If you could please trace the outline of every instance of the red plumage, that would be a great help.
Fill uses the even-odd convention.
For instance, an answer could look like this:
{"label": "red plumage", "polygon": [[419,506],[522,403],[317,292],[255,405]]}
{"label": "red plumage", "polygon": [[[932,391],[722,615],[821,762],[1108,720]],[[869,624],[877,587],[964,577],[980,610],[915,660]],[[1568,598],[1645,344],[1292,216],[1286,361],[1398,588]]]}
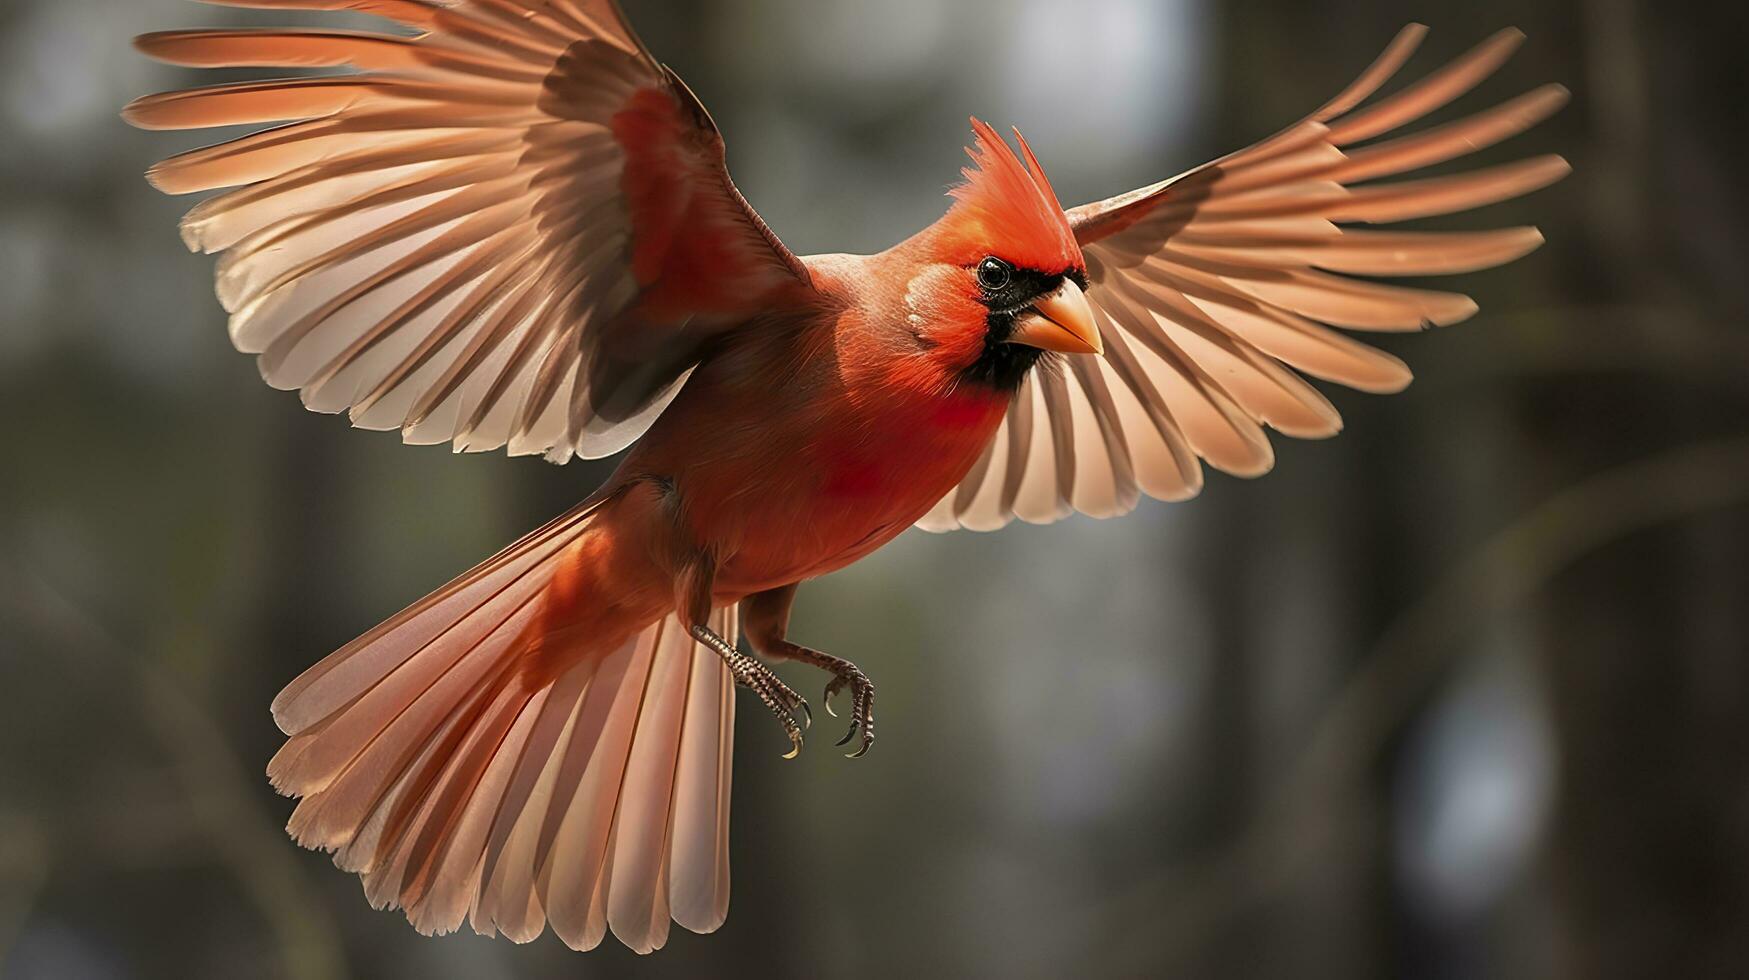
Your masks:
{"label": "red plumage", "polygon": [[1341,420],[1299,372],[1379,392],[1408,384],[1403,363],[1331,329],[1401,330],[1460,320],[1475,311],[1467,297],[1350,278],[1468,271],[1515,259],[1541,242],[1534,228],[1453,234],[1349,228],[1470,208],[1533,190],[1566,173],[1559,157],[1428,180],[1366,183],[1470,153],[1531,126],[1565,101],[1555,86],[1440,128],[1358,145],[1414,122],[1486,78],[1520,39],[1505,31],[1423,82],[1366,106],[1422,37],[1413,26],[1347,91],[1283,134],[1171,180],[1065,213],[1026,141],[1019,154],[980,120],[951,209],[934,225],[877,256],[793,256],[750,208],[727,175],[721,136],[691,92],[642,47],[613,0],[214,0],[288,9],[351,9],[397,21],[418,35],[304,31],[189,31],[143,37],[143,51],[184,66],[356,66],[356,75],[228,85],[138,99],[126,118],[154,129],[291,122],[163,161],[149,175],[166,192],[230,189],[196,206],[183,225],[190,246],[225,253],[218,279],[233,338],[274,386],[301,389],[306,404],[415,441],[570,458],[632,451],[590,499],[318,663],[279,694],[272,710],[289,739],[268,767],[275,788],[301,799],[288,829],[362,877],[373,905],[399,905],[423,932],[472,928],[526,942],[548,926],[575,948],[592,948],[610,931],[641,953],[663,945],[671,921],[709,932],[728,914],[727,828],[735,684],[749,687],[800,749],[803,700],[734,643],[742,632],[758,655],[820,666],[849,697],[861,754],[873,739],[873,686],[855,665],[788,641],[796,585],[856,561],[915,524],[935,531],[1126,512],[1144,495],[1176,501],[1201,489],[1201,463],[1252,476],[1273,462],[1264,426],[1306,438],[1333,435]]}
{"label": "red plumage", "polygon": [[[963,264],[974,263],[989,253],[990,243],[1001,242],[1005,258],[1027,268],[1057,273],[1084,268],[1080,248],[1047,178],[1027,147],[1028,163],[1024,165],[1000,134],[980,119],[971,119],[976,141],[966,150],[974,165],[961,170],[964,182],[949,192],[955,203],[935,240],[944,258]],[[1015,137],[1025,143],[1016,129]]]}

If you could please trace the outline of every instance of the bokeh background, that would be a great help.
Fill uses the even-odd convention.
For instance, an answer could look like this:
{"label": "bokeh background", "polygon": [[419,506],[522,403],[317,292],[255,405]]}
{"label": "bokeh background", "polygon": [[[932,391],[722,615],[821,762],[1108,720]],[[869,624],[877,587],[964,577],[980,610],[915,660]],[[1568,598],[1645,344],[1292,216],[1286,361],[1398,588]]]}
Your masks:
{"label": "bokeh background", "polygon": [[1066,200],[1089,200],[1153,181],[1273,131],[1333,95],[1410,18],[1435,28],[1413,68],[1425,70],[1511,22],[1531,41],[1461,112],[1557,79],[1575,90],[1574,105],[1488,162],[1556,149],[1577,167],[1564,184],[1446,226],[1542,225],[1550,244],[1523,262],[1466,280],[1484,313],[1460,329],[1383,340],[1418,369],[1418,384],[1391,400],[1332,390],[1349,428],[1330,444],[1280,442],[1277,472],[1255,483],[1214,476],[1198,501],[992,536],[911,534],[854,569],[805,587],[793,634],[862,663],[881,685],[882,741],[868,759],[848,763],[818,740],[794,763],[761,711],[742,710],[735,778],[733,914],[716,937],[676,933],[659,955],[415,935],[396,914],[369,911],[355,880],[282,837],[289,808],[260,775],[278,740],[265,705],[305,665],[588,492],[609,466],[453,456],[305,413],[228,347],[206,260],[183,252],[173,225],[186,204],[150,192],[139,172],[187,141],[127,130],[115,114],[127,98],[192,80],[132,54],[126,39],[147,29],[288,19],[169,0],[7,0],[0,4],[0,886],[0,976],[11,978],[1067,977],[1732,977],[1749,975],[1749,233],[1745,207],[1741,4],[1625,0],[1431,2],[1263,0],[628,0],[632,20],[714,109],[742,189],[797,252],[880,249],[940,214],[972,113],[1025,128]]}

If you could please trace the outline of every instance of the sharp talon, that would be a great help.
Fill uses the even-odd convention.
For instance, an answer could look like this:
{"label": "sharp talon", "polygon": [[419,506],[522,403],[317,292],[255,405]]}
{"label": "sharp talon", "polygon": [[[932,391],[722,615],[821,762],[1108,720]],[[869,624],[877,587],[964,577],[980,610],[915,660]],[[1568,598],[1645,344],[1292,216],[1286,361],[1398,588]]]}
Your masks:
{"label": "sharp talon", "polygon": [[[835,745],[841,748],[860,738],[860,745],[847,758],[861,758],[867,754],[873,742],[873,717],[874,687],[865,674],[849,662],[780,640],[776,651],[765,651],[780,660],[797,660],[825,670],[832,675],[824,690],[821,702],[830,717],[840,717],[833,704],[837,695],[846,690],[851,691],[850,727]],[[774,711],[790,733],[794,746],[785,759],[796,759],[801,747],[801,728],[811,728],[813,720],[812,709],[807,701],[788,687],[763,665],[753,661],[748,671],[755,679],[753,684],[768,708]]]}
{"label": "sharp talon", "polygon": [[756,660],[738,653],[732,646],[705,626],[694,626],[691,632],[694,638],[716,653],[731,672],[737,685],[752,690],[767,710],[771,711],[781,724],[792,743],[790,751],[782,756],[788,761],[797,758],[803,746],[802,731],[813,723],[811,709],[806,700],[786,685],[768,667]]}

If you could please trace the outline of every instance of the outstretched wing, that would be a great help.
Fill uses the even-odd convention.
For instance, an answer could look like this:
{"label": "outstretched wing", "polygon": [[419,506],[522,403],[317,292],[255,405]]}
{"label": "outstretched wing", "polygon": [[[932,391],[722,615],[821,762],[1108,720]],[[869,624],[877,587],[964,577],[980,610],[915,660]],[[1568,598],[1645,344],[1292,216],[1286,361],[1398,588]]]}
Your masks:
{"label": "outstretched wing", "polygon": [[192,249],[223,253],[217,285],[236,347],[258,355],[263,378],[279,389],[302,389],[304,404],[318,412],[348,411],[355,426],[402,430],[405,441],[565,458],[607,456],[637,439],[678,390],[706,341],[759,313],[803,300],[809,289],[806,271],[749,207],[728,177],[720,134],[683,82],[649,56],[612,0],[206,0],[226,6],[363,12],[395,22],[413,34],[329,30],[191,30],[143,36],[136,44],[153,58],[188,67],[354,68],[354,72],[220,85],[146,97],[127,107],[126,119],[141,127],[164,129],[283,124],[164,161],[150,170],[151,183],[172,194],[234,188],[199,204],[182,223]]}
{"label": "outstretched wing", "polygon": [[1275,458],[1262,426],[1304,439],[1329,437],[1341,429],[1339,414],[1299,373],[1373,392],[1398,392],[1412,377],[1402,361],[1331,329],[1405,331],[1459,322],[1477,311],[1468,296],[1379,284],[1349,277],[1455,274],[1500,265],[1534,250],[1543,238],[1530,226],[1480,232],[1383,231],[1348,227],[1454,213],[1519,196],[1554,182],[1570,170],[1562,158],[1546,156],[1451,176],[1370,183],[1469,154],[1522,131],[1559,109],[1568,93],[1553,84],[1457,122],[1375,142],[1462,96],[1496,69],[1523,39],[1516,30],[1503,31],[1449,65],[1384,99],[1359,107],[1406,62],[1426,31],[1411,24],[1358,80],[1310,117],[1273,138],[1162,183],[1067,212],[1088,264],[1089,288],[1107,354],[1070,356],[1061,372],[1036,372],[1018,394],[998,434],[966,479],[918,525],[930,530],[1001,528],[1016,517],[1039,524],[1080,512],[1103,517],[1128,512],[1142,493],[1167,501],[1193,497],[1202,487],[1201,459],[1230,474],[1253,476],[1269,471]]}

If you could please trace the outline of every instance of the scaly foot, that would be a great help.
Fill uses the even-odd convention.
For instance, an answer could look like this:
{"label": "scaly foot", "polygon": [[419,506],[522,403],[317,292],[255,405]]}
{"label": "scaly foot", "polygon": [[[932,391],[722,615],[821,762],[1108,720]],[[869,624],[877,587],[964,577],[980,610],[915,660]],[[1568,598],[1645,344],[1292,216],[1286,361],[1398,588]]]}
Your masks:
{"label": "scaly foot", "polygon": [[[751,689],[780,722],[791,741],[791,750],[783,757],[790,760],[798,756],[803,744],[803,729],[812,725],[811,711],[805,699],[790,688],[768,667],[753,658],[741,653],[719,635],[702,624],[691,629],[692,636],[720,656],[739,685]],[[799,725],[797,719],[798,711],[802,719]]]}
{"label": "scaly foot", "polygon": [[860,746],[846,757],[858,759],[868,752],[874,740],[873,718],[874,686],[864,672],[850,661],[786,642],[775,655],[809,664],[833,674],[833,678],[825,688],[824,703],[828,713],[837,716],[832,707],[833,698],[847,687],[851,690],[851,727],[837,745],[844,746],[860,734]]}

